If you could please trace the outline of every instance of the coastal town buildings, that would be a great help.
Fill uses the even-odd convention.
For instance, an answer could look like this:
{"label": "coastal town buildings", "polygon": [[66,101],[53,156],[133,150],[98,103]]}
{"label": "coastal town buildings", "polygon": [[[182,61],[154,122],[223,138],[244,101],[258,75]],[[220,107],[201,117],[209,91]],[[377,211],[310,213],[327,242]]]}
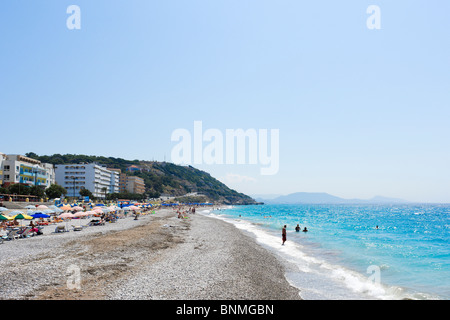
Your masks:
{"label": "coastal town buildings", "polygon": [[121,173],[120,175],[119,186],[119,192],[122,193],[126,192],[127,179],[127,175],[125,173]]}
{"label": "coastal town buildings", "polygon": [[[54,183],[64,187],[67,191],[66,197],[80,197],[80,190],[85,189],[90,190],[94,197],[99,198],[105,198],[107,194],[116,193],[127,193],[145,194],[145,184],[143,179],[136,176],[129,176],[121,171],[120,169],[110,168],[96,163],[66,164],[55,165],[47,163],[22,155],[12,154],[8,155],[0,152],[0,186],[7,186],[18,183],[33,186],[40,186],[47,188]],[[131,170],[131,172],[135,172],[139,170]]]}
{"label": "coastal town buildings", "polygon": [[127,176],[126,189],[129,193],[142,194],[146,193],[145,192],[145,184],[143,179],[139,177],[135,176]]}
{"label": "coastal town buildings", "polygon": [[9,185],[18,183],[30,185],[42,186],[46,188],[55,182],[55,175],[54,166],[51,164],[41,163],[40,161],[21,155],[10,155],[0,154],[0,185]]}
{"label": "coastal town buildings", "polygon": [[127,167],[126,171],[131,172],[142,172],[142,168],[138,166],[134,165],[131,165]]}
{"label": "coastal town buildings", "polygon": [[118,192],[119,188],[119,178],[120,176],[118,172],[109,170],[104,166],[94,163],[89,164],[70,164],[56,165],[56,182],[67,190],[67,196],[72,197],[80,197],[80,191],[83,189],[87,189],[92,193],[94,197],[101,198],[105,198],[106,194]]}
{"label": "coastal town buildings", "polygon": [[112,168],[107,168],[110,172],[111,170],[111,193],[119,193],[120,191],[120,183],[121,171],[120,169]]}
{"label": "coastal town buildings", "polygon": [[[116,192],[122,193],[129,192],[127,193],[144,194],[145,192],[145,183],[143,179],[139,177],[135,176],[128,176],[127,174],[123,173],[122,173],[120,169],[110,168],[108,168],[108,170],[115,171],[119,174],[119,182],[118,191]],[[127,171],[129,171],[128,168]]]}
{"label": "coastal town buildings", "polygon": [[0,153],[0,186],[3,185],[3,168],[2,164],[5,159],[6,161],[6,154],[2,153]]}

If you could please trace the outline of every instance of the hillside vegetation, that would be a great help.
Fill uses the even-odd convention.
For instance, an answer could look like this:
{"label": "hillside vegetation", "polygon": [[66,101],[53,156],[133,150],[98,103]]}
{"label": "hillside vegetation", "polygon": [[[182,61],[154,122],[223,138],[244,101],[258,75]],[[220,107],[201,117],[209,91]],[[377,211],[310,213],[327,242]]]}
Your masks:
{"label": "hillside vegetation", "polygon": [[[40,156],[34,153],[27,153],[26,156],[36,159],[44,163],[59,164],[73,164],[90,163],[94,162],[112,168],[120,169],[128,175],[134,175],[143,178],[146,186],[146,194],[150,197],[155,198],[162,195],[180,197],[193,193],[203,194],[205,199],[211,202],[219,202],[225,204],[256,204],[255,200],[248,196],[231,189],[221,182],[214,178],[208,173],[197,169],[191,166],[184,166],[176,165],[172,163],[151,161],[129,160],[111,157],[66,154],[44,155]],[[134,165],[142,169],[139,171],[131,172],[127,172],[127,167]]]}

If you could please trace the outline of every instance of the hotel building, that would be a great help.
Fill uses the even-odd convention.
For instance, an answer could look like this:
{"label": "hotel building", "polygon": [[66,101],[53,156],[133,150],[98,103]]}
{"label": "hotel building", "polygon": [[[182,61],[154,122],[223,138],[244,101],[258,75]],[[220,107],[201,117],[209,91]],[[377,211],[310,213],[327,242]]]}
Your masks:
{"label": "hotel building", "polygon": [[4,160],[6,160],[6,154],[0,153],[0,186],[4,185],[3,184],[3,167],[2,165]]}
{"label": "hotel building", "polygon": [[119,169],[108,168],[108,170],[112,171],[116,171],[119,175],[119,180],[118,191],[116,192],[124,193],[126,192],[138,194],[144,194],[145,192],[145,184],[143,179],[139,177],[135,176],[129,176],[126,174],[121,172],[121,170]]}
{"label": "hotel building", "polygon": [[144,194],[145,192],[145,184],[143,179],[139,177],[135,176],[127,176],[126,185],[126,191],[128,191],[130,193],[140,194]]}
{"label": "hotel building", "polygon": [[111,171],[99,164],[92,163],[90,164],[72,164],[56,165],[56,182],[67,190],[67,197],[80,197],[80,191],[83,189],[87,189],[97,198],[105,198],[105,194],[118,192],[119,188],[119,173],[115,171]]}

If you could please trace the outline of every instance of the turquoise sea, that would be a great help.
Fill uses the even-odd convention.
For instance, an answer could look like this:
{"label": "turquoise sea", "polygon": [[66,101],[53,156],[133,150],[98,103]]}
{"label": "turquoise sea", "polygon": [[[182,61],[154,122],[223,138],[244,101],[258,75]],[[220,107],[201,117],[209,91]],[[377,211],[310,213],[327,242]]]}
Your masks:
{"label": "turquoise sea", "polygon": [[[286,276],[290,283],[298,288],[303,299],[450,299],[450,205],[416,204],[418,205],[277,205],[237,206],[222,210],[210,211],[206,210],[202,213],[234,224],[238,228],[252,236],[262,245],[272,251],[289,265]],[[287,224],[287,243],[281,246],[281,228]],[[295,228],[298,223],[302,230],[307,226],[308,232],[296,232]]]}

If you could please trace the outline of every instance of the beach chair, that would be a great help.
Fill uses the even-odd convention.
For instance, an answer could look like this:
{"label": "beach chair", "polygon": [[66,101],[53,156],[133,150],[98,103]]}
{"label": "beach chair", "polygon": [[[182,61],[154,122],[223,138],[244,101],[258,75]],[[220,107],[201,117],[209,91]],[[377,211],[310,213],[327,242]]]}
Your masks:
{"label": "beach chair", "polygon": [[59,226],[56,226],[55,230],[55,234],[56,233],[66,232],[66,230],[65,226],[61,225],[57,225]]}
{"label": "beach chair", "polygon": [[29,235],[31,231],[32,228],[30,227],[25,228],[23,231],[21,231],[17,232],[17,233],[20,239],[21,238],[25,238],[29,237]]}
{"label": "beach chair", "polygon": [[19,238],[18,231],[19,230],[12,230],[4,237],[3,238],[3,239],[8,240],[14,240]]}
{"label": "beach chair", "polygon": [[82,231],[83,227],[81,226],[76,226],[72,225],[73,231]]}

